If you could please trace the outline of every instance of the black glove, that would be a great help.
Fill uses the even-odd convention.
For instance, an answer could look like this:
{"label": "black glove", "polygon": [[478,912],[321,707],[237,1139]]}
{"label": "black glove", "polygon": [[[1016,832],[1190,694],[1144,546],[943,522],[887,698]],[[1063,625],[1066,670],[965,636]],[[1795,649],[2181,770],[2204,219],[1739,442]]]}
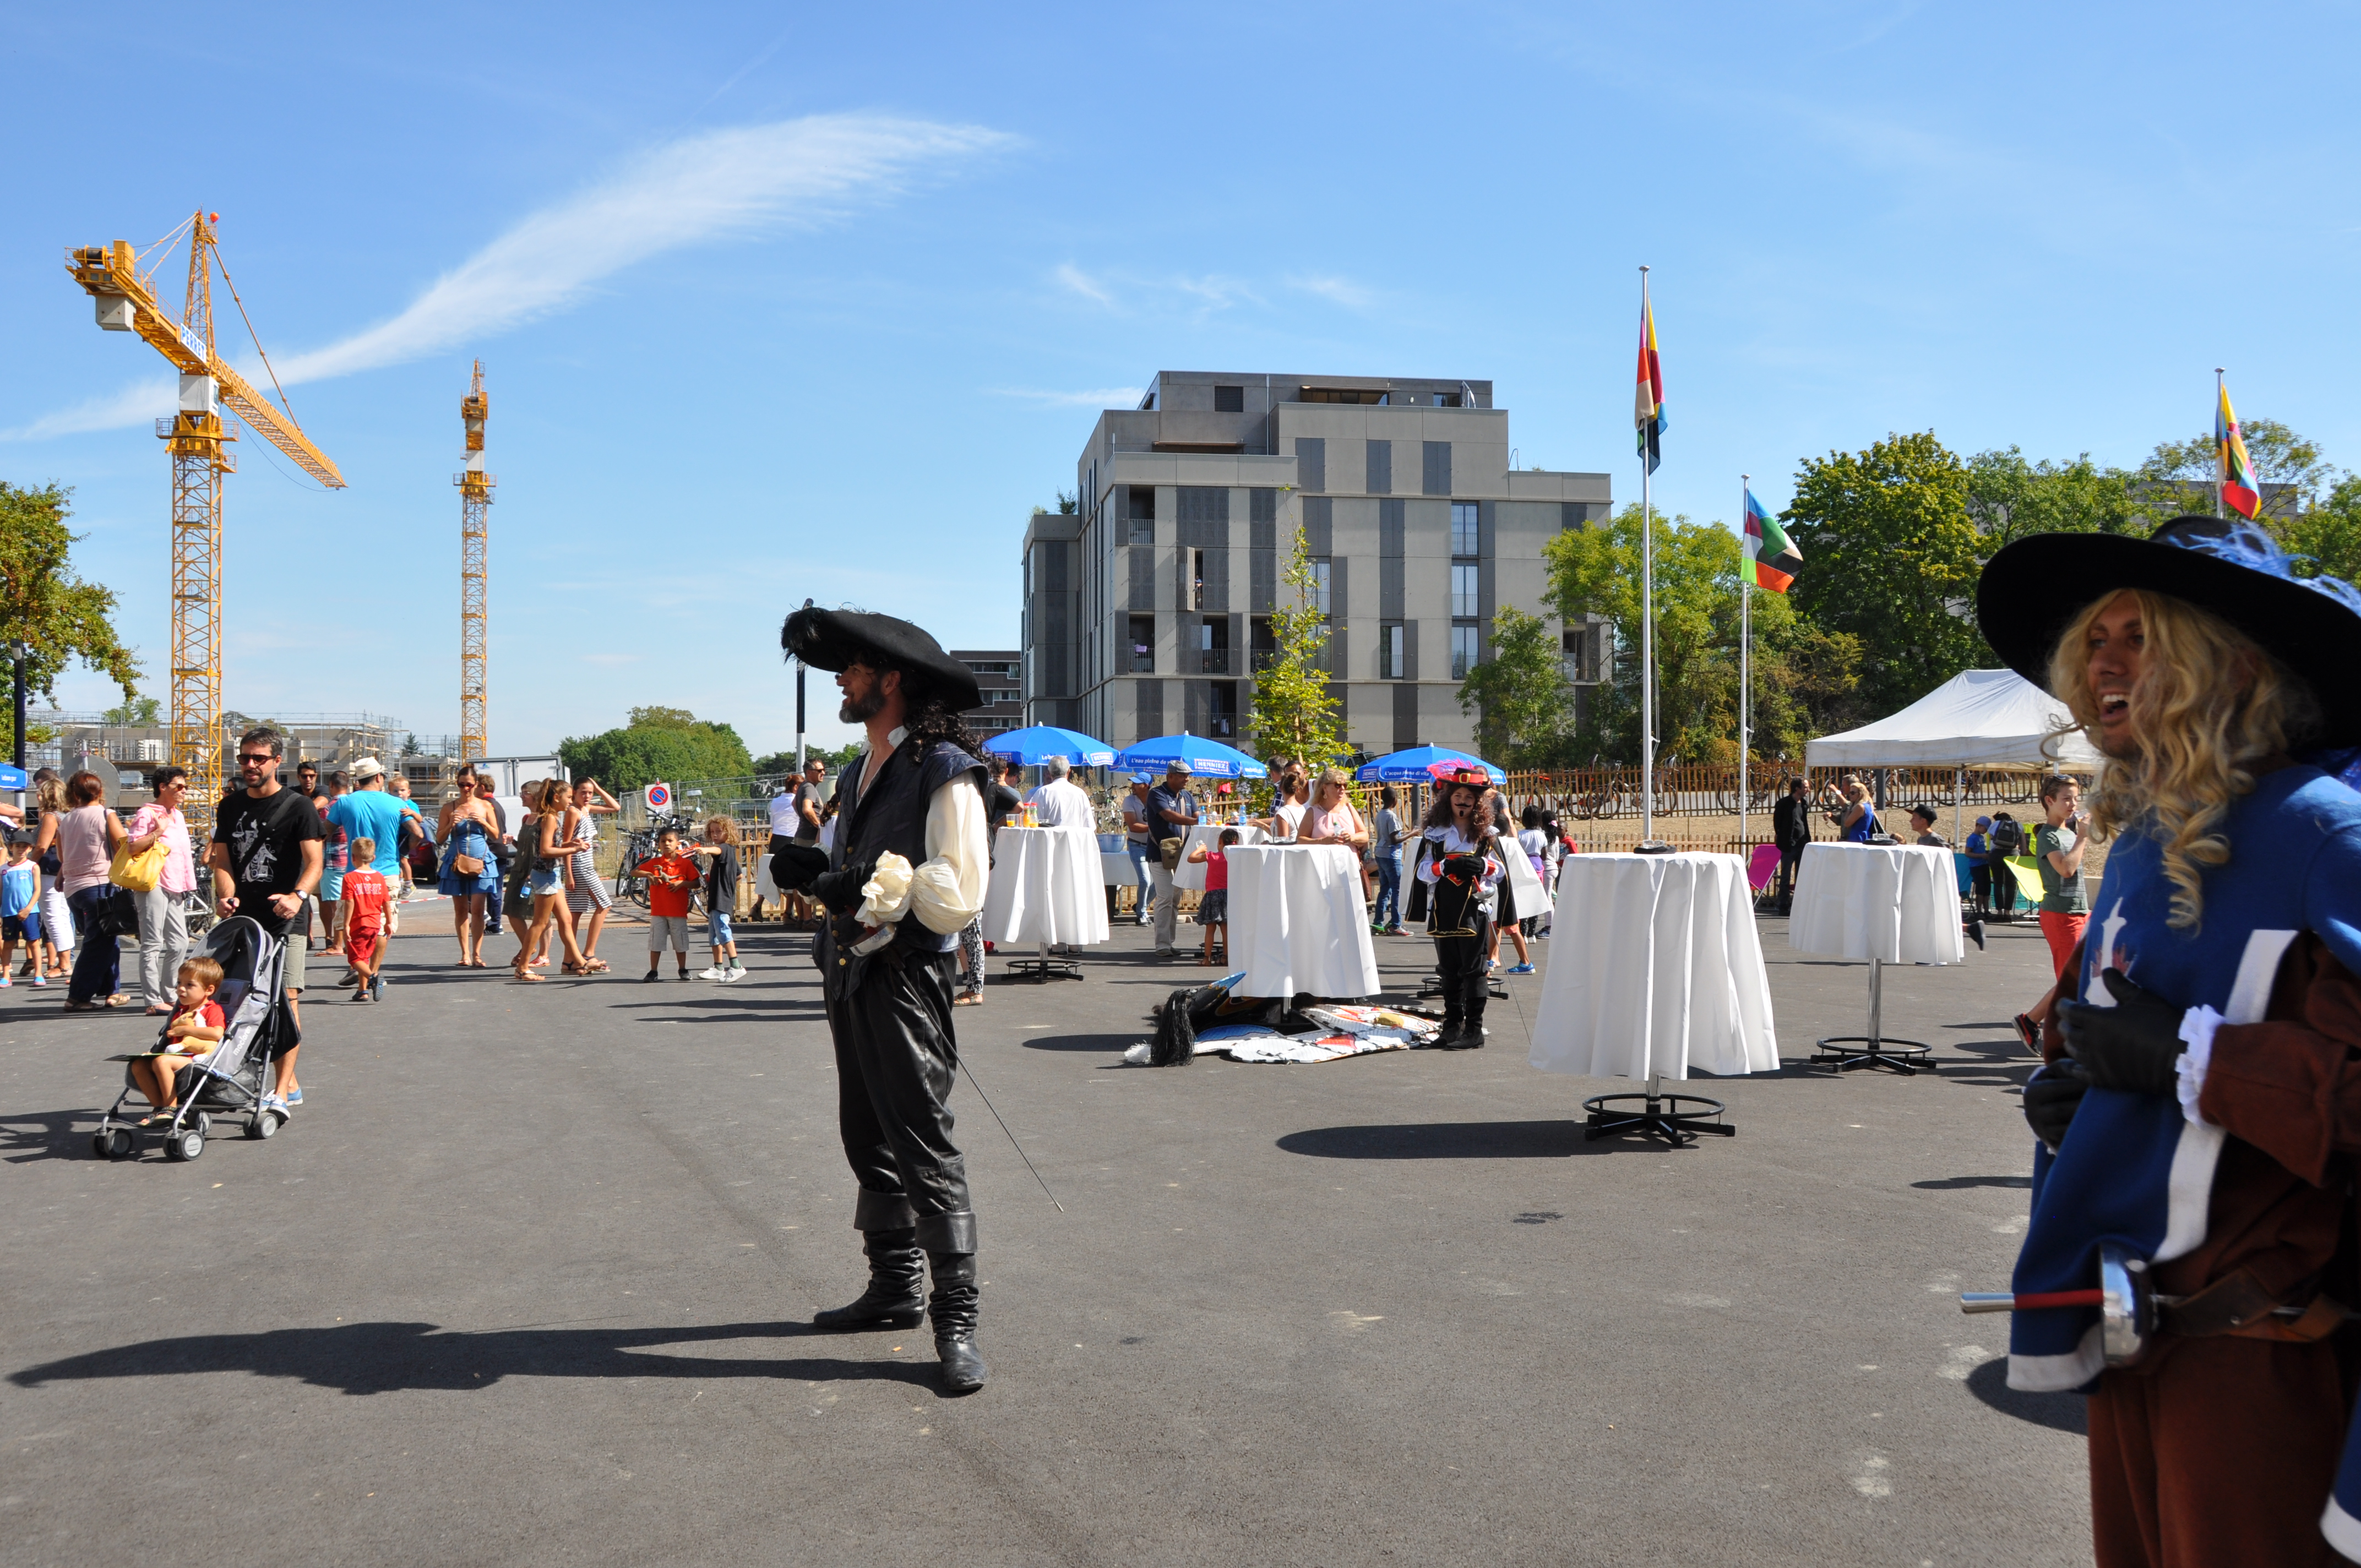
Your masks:
{"label": "black glove", "polygon": [[1486,869],[1486,859],[1479,855],[1461,853],[1444,856],[1438,865],[1439,874],[1460,881],[1479,882]]}
{"label": "black glove", "polygon": [[858,908],[862,900],[862,888],[873,874],[875,860],[872,858],[818,876],[810,883],[810,891],[827,908],[840,914],[849,913]]}
{"label": "black glove", "polygon": [[828,852],[812,846],[789,843],[774,852],[771,861],[773,881],[784,892],[800,892],[810,886],[815,879],[827,872],[829,866]]}
{"label": "black glove", "polygon": [[2067,1060],[2048,1066],[2036,1074],[2024,1088],[2023,1111],[2026,1123],[2039,1139],[2054,1152],[2061,1143],[2077,1108],[2091,1084],[2079,1064]]}
{"label": "black glove", "polygon": [[2100,979],[2117,1003],[2113,1008],[2079,1002],[2059,1002],[2057,1011],[2070,1057],[2081,1064],[2094,1087],[2158,1095],[2177,1093],[2177,1060],[2186,1048],[2178,1036],[2184,1011],[2129,981],[2119,970],[2108,969]]}

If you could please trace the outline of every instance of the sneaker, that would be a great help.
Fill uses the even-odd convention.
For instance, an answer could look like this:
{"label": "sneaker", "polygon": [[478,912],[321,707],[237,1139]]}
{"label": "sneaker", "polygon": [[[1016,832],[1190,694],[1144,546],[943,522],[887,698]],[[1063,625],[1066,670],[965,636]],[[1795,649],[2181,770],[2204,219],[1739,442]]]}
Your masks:
{"label": "sneaker", "polygon": [[1529,962],[1523,962],[1510,967],[1506,972],[1510,974],[1530,974],[1535,972],[1534,966]]}
{"label": "sneaker", "polygon": [[303,1092],[299,1085],[284,1097],[284,1103],[291,1107],[300,1105],[303,1102]]}
{"label": "sneaker", "polygon": [[708,967],[698,974],[697,978],[706,981],[719,981],[726,978],[726,971],[719,967]]}
{"label": "sneaker", "polygon": [[4,972],[0,972],[0,988],[10,988],[13,984],[13,980]]}
{"label": "sneaker", "polygon": [[352,988],[360,983],[360,976],[357,970],[348,970],[335,983],[339,988]]}
{"label": "sneaker", "polygon": [[691,980],[692,978],[688,971],[684,969],[678,971],[678,978],[682,981],[686,981]]}
{"label": "sneaker", "polygon": [[742,979],[749,972],[744,966],[733,962],[729,970],[726,977],[729,981],[735,981]]}
{"label": "sneaker", "polygon": [[659,980],[659,970],[652,967],[643,977],[643,982],[653,982]]}
{"label": "sneaker", "polygon": [[267,1112],[274,1111],[280,1113],[282,1118],[288,1116],[290,1109],[289,1103],[285,1099],[274,1094],[267,1094],[262,1098],[261,1108]]}
{"label": "sneaker", "polygon": [[46,988],[49,984],[49,980],[46,976],[36,975],[29,981],[30,985],[37,988]]}
{"label": "sneaker", "polygon": [[381,1000],[384,982],[381,974],[371,978],[370,992],[372,1001]]}

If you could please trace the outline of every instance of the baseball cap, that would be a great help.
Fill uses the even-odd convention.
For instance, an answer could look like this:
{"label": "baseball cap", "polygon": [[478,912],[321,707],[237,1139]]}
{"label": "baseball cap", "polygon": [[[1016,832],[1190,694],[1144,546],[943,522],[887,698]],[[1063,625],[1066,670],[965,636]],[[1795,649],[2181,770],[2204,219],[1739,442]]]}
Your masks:
{"label": "baseball cap", "polygon": [[1130,773],[1128,782],[1135,784],[1151,783],[1150,775],[1144,772]]}
{"label": "baseball cap", "polygon": [[1989,827],[1992,823],[1992,817],[1988,816],[1980,816],[1974,819],[1976,826],[1980,827]]}

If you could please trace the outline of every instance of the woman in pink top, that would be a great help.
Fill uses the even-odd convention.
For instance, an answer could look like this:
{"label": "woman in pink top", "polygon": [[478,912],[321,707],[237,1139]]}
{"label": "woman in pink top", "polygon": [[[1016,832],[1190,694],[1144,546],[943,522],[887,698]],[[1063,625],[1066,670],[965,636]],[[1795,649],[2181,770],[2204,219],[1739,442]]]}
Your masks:
{"label": "woman in pink top", "polygon": [[154,801],[141,807],[130,825],[128,849],[133,855],[145,853],[160,840],[167,851],[156,888],[134,895],[138,907],[140,981],[148,1015],[169,1014],[175,1011],[177,975],[189,946],[186,919],[187,896],[196,887],[187,825],[181,808],[187,788],[186,770],[174,765],[159,769],[153,778]]}
{"label": "woman in pink top", "polygon": [[70,981],[66,1008],[73,1012],[122,1005],[128,999],[118,992],[119,962],[116,938],[101,928],[104,906],[112,889],[107,877],[114,850],[126,837],[120,822],[104,802],[104,787],[94,773],[83,770],[70,776],[65,789],[68,809],[59,820],[57,841],[60,857],[60,887],[65,892],[79,939],[79,951]]}
{"label": "woman in pink top", "polygon": [[1306,844],[1330,844],[1344,850],[1356,862],[1370,842],[1368,829],[1346,797],[1347,777],[1341,769],[1328,768],[1320,774],[1311,806],[1303,817],[1298,841]]}

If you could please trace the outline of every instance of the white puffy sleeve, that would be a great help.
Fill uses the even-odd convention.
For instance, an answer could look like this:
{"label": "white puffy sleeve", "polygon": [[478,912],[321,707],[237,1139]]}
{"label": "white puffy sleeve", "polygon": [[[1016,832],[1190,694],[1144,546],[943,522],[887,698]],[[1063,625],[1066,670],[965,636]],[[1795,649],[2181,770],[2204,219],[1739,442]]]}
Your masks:
{"label": "white puffy sleeve", "polygon": [[910,891],[910,907],[928,928],[942,936],[961,930],[981,914],[987,882],[988,852],[984,810],[981,795],[971,779],[963,775],[940,785],[928,802],[925,846],[928,860],[917,868]]}

